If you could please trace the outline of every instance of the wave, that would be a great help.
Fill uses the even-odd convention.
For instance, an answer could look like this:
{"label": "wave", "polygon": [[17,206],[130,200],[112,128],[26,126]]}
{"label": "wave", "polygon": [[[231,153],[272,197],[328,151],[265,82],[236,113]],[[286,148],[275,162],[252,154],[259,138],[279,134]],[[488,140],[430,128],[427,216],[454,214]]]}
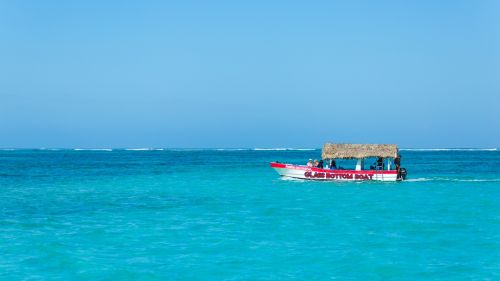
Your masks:
{"label": "wave", "polygon": [[137,149],[125,149],[128,150],[156,150],[177,151],[314,151],[319,149],[311,148],[174,148],[158,149],[154,149],[141,148]]}
{"label": "wave", "polygon": [[405,151],[498,151],[498,148],[402,148],[398,150]]}
{"label": "wave", "polygon": [[290,177],[280,177],[279,180],[284,181],[302,182],[308,182],[308,180],[296,178]]}
{"label": "wave", "polygon": [[475,179],[455,178],[443,178],[437,177],[435,178],[410,178],[405,180],[405,182],[419,182],[436,181],[455,182],[500,182],[500,178],[482,179]]}
{"label": "wave", "polygon": [[[158,148],[156,149],[150,149],[153,150],[164,151],[183,152],[192,152],[209,151],[214,151],[218,149],[210,148]],[[134,149],[130,149],[130,150],[134,150]],[[137,149],[135,149],[135,150],[139,150]]]}
{"label": "wave", "polygon": [[318,149],[313,148],[254,148],[251,150],[258,151],[314,151]]}
{"label": "wave", "polygon": [[165,149],[161,148],[127,148],[123,150],[130,151],[162,151]]}
{"label": "wave", "polygon": [[113,149],[109,148],[77,148],[73,149],[73,151],[113,151]]}
{"label": "wave", "polygon": [[426,181],[430,181],[433,179],[425,178],[412,178],[404,180],[406,182],[419,182]]}
{"label": "wave", "polygon": [[465,182],[500,182],[500,179],[449,179],[450,181]]}
{"label": "wave", "polygon": [[[437,177],[435,178],[410,178],[403,181],[404,182],[483,182],[487,183],[488,182],[500,182],[500,178],[483,179],[479,179],[449,178],[441,178]],[[280,180],[286,181],[309,182],[309,180],[295,178],[287,177],[280,177]],[[351,183],[367,183],[370,181],[354,181]],[[316,181],[319,182],[331,183],[333,181]],[[376,182],[379,183],[391,183],[389,182]],[[345,182],[343,183],[347,183],[349,182]]]}

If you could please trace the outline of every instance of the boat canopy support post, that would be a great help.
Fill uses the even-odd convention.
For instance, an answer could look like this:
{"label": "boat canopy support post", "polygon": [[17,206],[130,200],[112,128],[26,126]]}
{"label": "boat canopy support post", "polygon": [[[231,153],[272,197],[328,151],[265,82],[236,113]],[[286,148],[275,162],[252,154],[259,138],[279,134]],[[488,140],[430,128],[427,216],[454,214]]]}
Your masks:
{"label": "boat canopy support post", "polygon": [[364,158],[361,158],[357,160],[356,169],[356,171],[360,171],[364,169]]}

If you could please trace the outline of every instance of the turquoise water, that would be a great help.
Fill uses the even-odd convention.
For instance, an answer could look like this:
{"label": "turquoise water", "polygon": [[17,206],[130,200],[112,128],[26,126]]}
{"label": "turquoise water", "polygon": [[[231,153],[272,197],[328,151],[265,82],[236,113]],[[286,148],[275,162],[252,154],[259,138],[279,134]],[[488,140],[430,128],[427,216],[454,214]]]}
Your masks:
{"label": "turquoise water", "polygon": [[500,280],[500,151],[403,151],[402,165],[408,169],[409,180],[402,183],[343,183],[307,182],[280,179],[267,163],[271,161],[302,163],[309,158],[318,158],[321,151],[187,150],[140,151],[0,150],[0,279],[5,280],[344,280]]}

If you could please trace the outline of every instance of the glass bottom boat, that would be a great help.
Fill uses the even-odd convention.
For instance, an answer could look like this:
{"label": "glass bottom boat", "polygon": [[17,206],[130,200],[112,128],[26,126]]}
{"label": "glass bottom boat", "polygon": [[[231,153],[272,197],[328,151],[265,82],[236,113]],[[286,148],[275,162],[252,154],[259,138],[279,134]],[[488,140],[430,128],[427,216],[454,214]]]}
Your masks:
{"label": "glass bottom boat", "polygon": [[[376,144],[330,144],[328,143],[323,146],[322,157],[329,164],[327,168],[315,167],[304,165],[298,165],[275,162],[269,164],[280,176],[308,180],[337,181],[362,181],[366,180],[385,181],[400,181],[405,179],[407,174],[406,169],[400,167],[401,156],[400,156],[396,145]],[[335,159],[357,159],[356,167],[353,169],[336,168]],[[365,159],[375,157],[378,161],[369,169],[365,169],[364,165]],[[388,162],[384,166],[384,161]]]}

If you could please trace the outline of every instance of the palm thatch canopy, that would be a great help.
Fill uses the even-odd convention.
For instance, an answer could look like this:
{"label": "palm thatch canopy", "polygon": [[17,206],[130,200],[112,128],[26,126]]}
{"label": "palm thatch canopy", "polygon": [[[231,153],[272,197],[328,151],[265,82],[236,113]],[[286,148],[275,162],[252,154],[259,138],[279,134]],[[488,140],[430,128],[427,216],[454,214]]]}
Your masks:
{"label": "palm thatch canopy", "polygon": [[322,158],[325,159],[341,158],[345,159],[360,158],[374,157],[393,158],[397,157],[398,153],[398,149],[396,145],[392,144],[335,144],[327,143],[323,145],[322,154]]}

